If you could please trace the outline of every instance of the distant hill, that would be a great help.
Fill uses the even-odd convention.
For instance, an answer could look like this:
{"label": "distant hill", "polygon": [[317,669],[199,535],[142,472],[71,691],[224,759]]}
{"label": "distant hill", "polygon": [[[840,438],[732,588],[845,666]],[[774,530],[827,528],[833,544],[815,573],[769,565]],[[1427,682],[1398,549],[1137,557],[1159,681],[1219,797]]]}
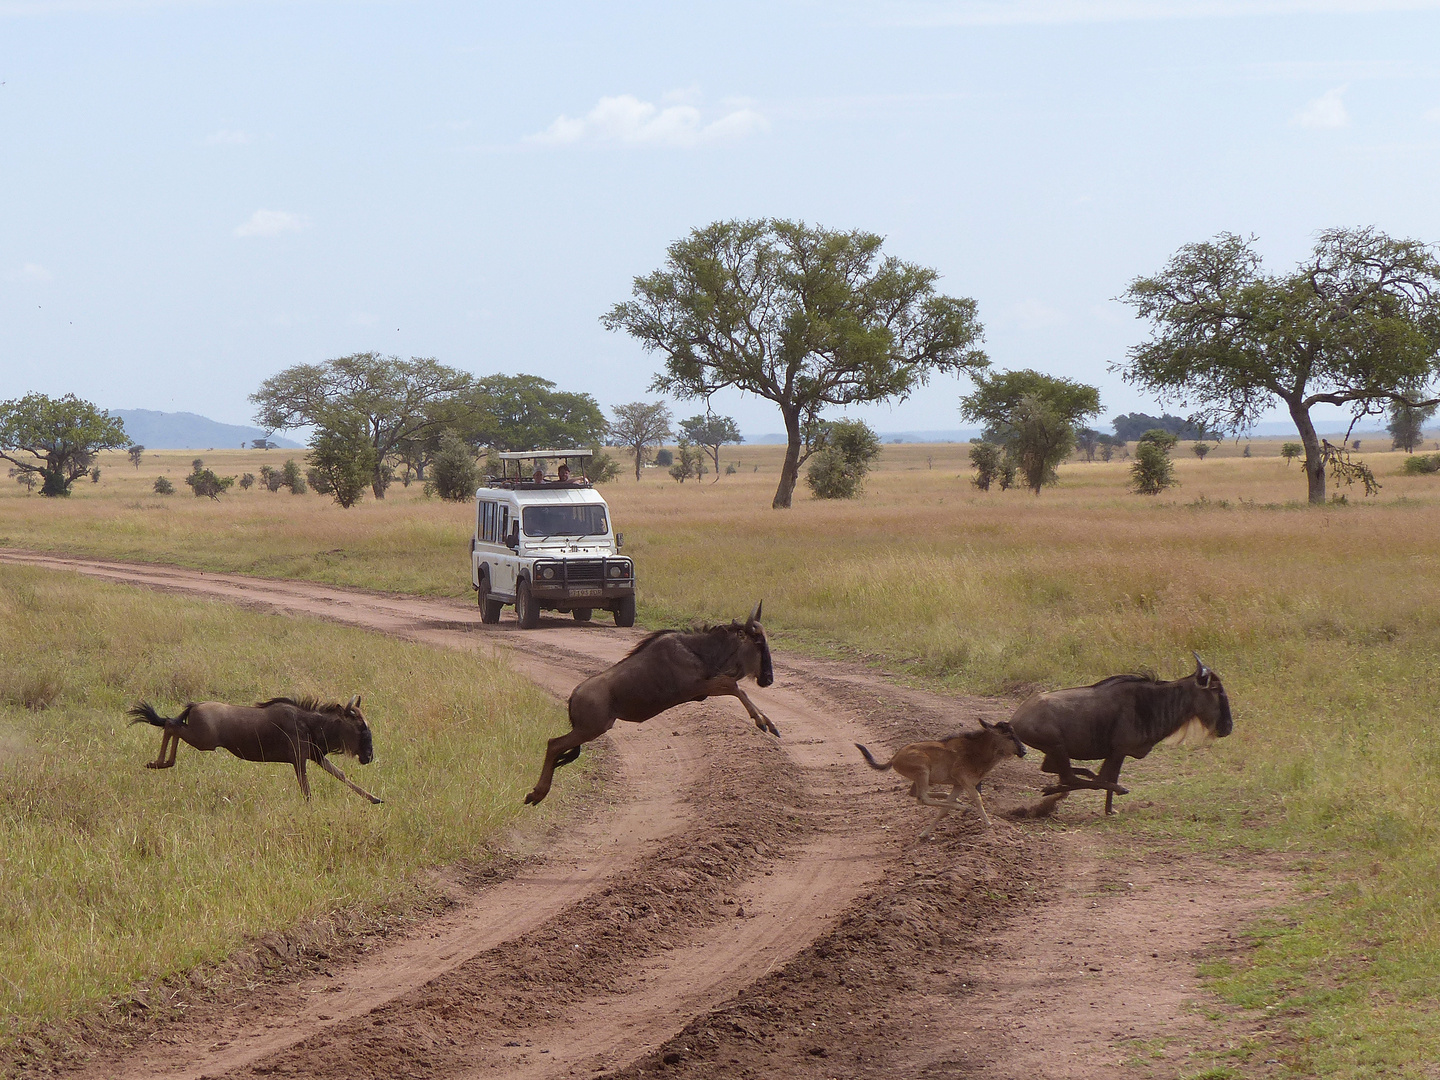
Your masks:
{"label": "distant hill", "polygon": [[[240,448],[266,436],[265,432],[258,428],[220,423],[196,414],[185,412],[172,413],[141,409],[137,410],[110,410],[109,415],[122,418],[128,438],[152,450],[179,449],[211,449]],[[284,448],[298,448],[301,444],[272,435],[269,440]]]}

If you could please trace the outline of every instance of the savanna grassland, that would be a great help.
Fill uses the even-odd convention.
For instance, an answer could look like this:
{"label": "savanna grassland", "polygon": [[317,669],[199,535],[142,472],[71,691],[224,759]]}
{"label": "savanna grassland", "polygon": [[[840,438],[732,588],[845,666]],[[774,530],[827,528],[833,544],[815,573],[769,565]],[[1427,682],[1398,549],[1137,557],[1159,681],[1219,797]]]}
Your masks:
{"label": "savanna grassland", "polygon": [[[1189,671],[1192,648],[1223,676],[1235,710],[1236,734],[1202,754],[1158,755],[1125,773],[1151,776],[1149,807],[1134,797],[1111,827],[1148,842],[1210,853],[1282,852],[1300,872],[1305,890],[1296,905],[1254,932],[1257,947],[1245,963],[1213,969],[1214,986],[1236,1003],[1264,1011],[1292,1033],[1307,1076],[1427,1075],[1440,1037],[1440,747],[1433,726],[1440,677],[1440,476],[1399,476],[1402,453],[1363,453],[1384,486],[1375,499],[1341,487],[1346,503],[1307,508],[1301,470],[1278,457],[1281,440],[1255,440],[1250,452],[1226,443],[1201,462],[1182,443],[1175,454],[1180,487],[1153,499],[1126,493],[1127,462],[1067,464],[1044,494],[974,490],[964,445],[888,446],[861,499],[818,503],[799,491],[792,511],[771,511],[780,447],[727,448],[736,473],[681,486],[654,469],[639,484],[623,476],[604,490],[637,564],[642,623],[734,618],[763,596],[766,626],[778,646],[879,665],[921,684],[997,695],[1090,681],[1113,672],[1150,668],[1167,678]],[[0,545],[129,558],[436,595],[466,596],[470,507],[425,500],[414,486],[345,512],[319,496],[233,490],[216,502],[194,498],[180,483],[194,453],[148,454],[138,471],[114,454],[97,484],[78,483],[71,499],[49,503],[15,489],[0,494]],[[217,473],[237,474],[284,461],[285,451],[201,453]],[[149,493],[157,473],[167,470],[181,493],[164,499]]]}
{"label": "savanna grassland", "polygon": [[[351,932],[433,907],[439,893],[422,871],[477,855],[521,805],[523,778],[562,716],[555,702],[495,661],[413,645],[315,620],[276,616],[25,568],[0,569],[0,913],[0,1041],[226,956],[256,936],[322,918]],[[125,726],[125,709],[144,698],[172,717],[187,700],[251,701],[280,694],[344,700],[358,691],[374,734],[377,759],[366,767],[337,754],[337,765],[386,802],[373,807],[312,765],[313,803],[305,804],[290,766],[241,762],[227,753],[202,754],[182,745],[176,768],[156,772],[141,767],[155,756],[161,734],[150,725]]]}

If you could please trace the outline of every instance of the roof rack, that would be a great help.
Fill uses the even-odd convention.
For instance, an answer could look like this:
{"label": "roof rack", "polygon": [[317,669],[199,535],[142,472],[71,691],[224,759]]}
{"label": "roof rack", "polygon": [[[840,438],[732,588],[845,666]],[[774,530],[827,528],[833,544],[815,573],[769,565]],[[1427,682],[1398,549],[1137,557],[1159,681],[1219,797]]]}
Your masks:
{"label": "roof rack", "polygon": [[[534,470],[525,470],[523,463],[529,461],[581,459],[587,461],[595,454],[591,449],[544,449],[524,452],[500,452],[496,455],[503,466],[500,474],[487,476],[487,486],[518,490],[545,488],[587,488],[591,486],[590,481],[583,476],[562,481],[558,479],[533,479]],[[515,463],[514,473],[510,467],[511,461]]]}
{"label": "roof rack", "polygon": [[588,458],[593,456],[594,451],[590,449],[546,449],[540,450],[517,452],[500,452],[496,455],[503,461],[534,459],[572,458],[580,457]]}

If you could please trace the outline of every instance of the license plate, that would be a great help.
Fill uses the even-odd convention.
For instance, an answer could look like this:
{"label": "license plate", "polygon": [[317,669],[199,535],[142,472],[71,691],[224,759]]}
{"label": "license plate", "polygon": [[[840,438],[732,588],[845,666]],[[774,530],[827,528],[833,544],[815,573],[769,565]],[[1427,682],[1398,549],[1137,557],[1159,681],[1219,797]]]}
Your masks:
{"label": "license plate", "polygon": [[572,597],[590,597],[602,595],[602,590],[594,588],[572,588],[568,591],[568,595]]}

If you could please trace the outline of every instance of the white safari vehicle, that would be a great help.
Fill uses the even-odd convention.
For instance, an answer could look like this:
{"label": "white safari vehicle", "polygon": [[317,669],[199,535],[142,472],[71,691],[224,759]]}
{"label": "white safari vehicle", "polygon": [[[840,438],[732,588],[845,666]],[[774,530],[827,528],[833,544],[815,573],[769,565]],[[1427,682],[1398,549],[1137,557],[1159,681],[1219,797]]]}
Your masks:
{"label": "white safari vehicle", "polygon": [[[578,622],[588,622],[596,609],[612,611],[617,626],[633,626],[636,612],[633,562],[619,553],[622,537],[614,533],[607,502],[584,477],[591,450],[539,450],[525,453],[500,453],[501,475],[488,477],[485,485],[477,490],[475,529],[471,543],[472,587],[477,590],[482,622],[498,623],[503,606],[514,603],[521,628],[535,628],[542,610],[570,611]],[[556,474],[544,473],[547,462],[557,462]],[[575,478],[561,478],[561,468],[575,473]]]}

